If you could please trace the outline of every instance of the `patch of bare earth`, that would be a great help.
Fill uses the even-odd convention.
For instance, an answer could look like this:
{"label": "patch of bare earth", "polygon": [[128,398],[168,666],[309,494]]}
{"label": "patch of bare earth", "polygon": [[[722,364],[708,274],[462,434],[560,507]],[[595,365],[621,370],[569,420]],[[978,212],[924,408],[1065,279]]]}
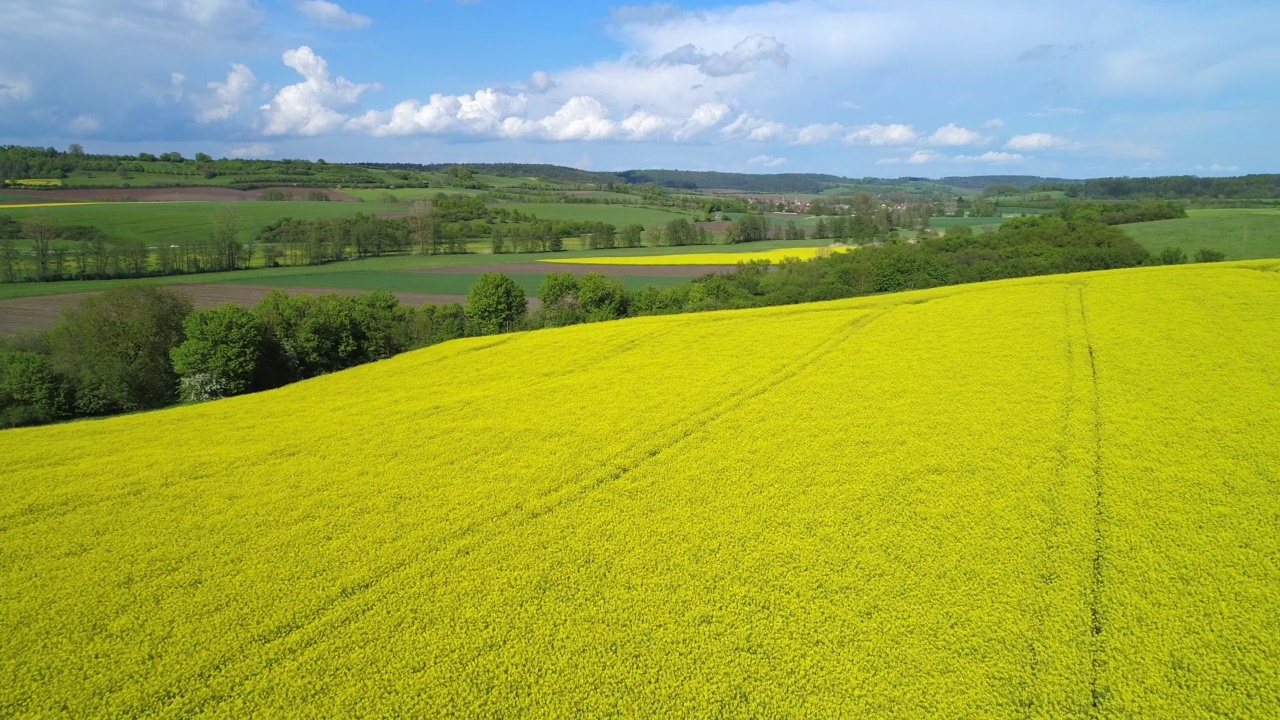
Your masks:
{"label": "patch of bare earth", "polygon": [[678,277],[698,277],[735,268],[736,264],[713,265],[623,265],[528,262],[521,263],[419,268],[407,272],[438,274],[479,274],[489,272],[498,272],[516,274],[542,274],[556,272],[569,272],[574,274],[599,273],[607,276]]}
{"label": "patch of bare earth", "polygon": [[[83,292],[0,300],[0,334],[13,334],[30,330],[42,330],[52,326],[66,308],[76,305],[83,299],[99,293]],[[275,288],[292,295],[305,293],[314,295],[331,294],[359,295],[369,291],[338,288],[311,287],[307,288],[276,288],[270,286],[192,283],[171,285],[165,287],[190,296],[196,309],[213,307],[230,302],[246,306],[254,305]],[[425,304],[465,303],[466,298],[462,295],[395,292],[395,296],[404,304],[416,307]]]}
{"label": "patch of bare earth", "polygon": [[5,192],[0,192],[0,206],[9,202],[20,204],[107,201],[168,202],[224,202],[259,199],[267,192],[280,191],[296,200],[305,200],[309,193],[317,191],[325,193],[331,201],[358,202],[359,199],[335,189],[311,188],[275,187],[244,191],[227,188],[207,187],[185,187],[181,188],[76,188],[41,190],[37,191],[24,190],[20,197],[7,198]]}

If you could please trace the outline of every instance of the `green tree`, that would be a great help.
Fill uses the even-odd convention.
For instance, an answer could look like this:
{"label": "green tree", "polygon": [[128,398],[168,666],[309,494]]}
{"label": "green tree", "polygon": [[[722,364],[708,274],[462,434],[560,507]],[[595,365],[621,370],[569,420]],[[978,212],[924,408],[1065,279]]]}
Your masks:
{"label": "green tree", "polygon": [[231,205],[224,205],[215,212],[212,223],[213,227],[211,239],[215,254],[213,261],[210,265],[214,269],[237,269],[242,255],[242,250],[239,238],[240,225],[238,214],[235,207]]}
{"label": "green tree", "polygon": [[20,271],[19,263],[20,257],[14,240],[8,237],[0,238],[0,282],[11,283],[17,281]]}
{"label": "green tree", "polygon": [[35,259],[36,273],[37,278],[42,280],[48,278],[52,253],[52,243],[57,238],[59,225],[55,216],[45,212],[36,212],[25,219],[22,224],[24,236],[32,242]]}
{"label": "green tree", "polygon": [[186,340],[171,352],[173,367],[180,379],[180,393],[184,401],[196,402],[246,393],[259,387],[266,330],[250,309],[231,303],[190,314],[184,322]]}
{"label": "green tree", "polygon": [[586,273],[578,281],[578,291],[577,296],[578,306],[588,322],[614,319],[626,315],[626,291],[619,281],[610,279],[599,273]]}
{"label": "green tree", "polygon": [[435,206],[424,201],[418,201],[413,204],[413,209],[409,219],[410,234],[413,241],[418,247],[418,251],[420,255],[438,254],[439,250],[442,228],[442,223],[440,215]]}
{"label": "green tree", "polygon": [[545,276],[539,288],[539,299],[544,307],[555,305],[574,299],[578,291],[578,280],[572,273],[564,272],[562,273],[550,273]]}
{"label": "green tree", "polygon": [[48,357],[42,353],[30,351],[0,351],[0,427],[51,421],[68,416],[72,410],[70,384],[55,371]]}
{"label": "green tree", "polygon": [[77,410],[88,415],[153,408],[172,403],[176,397],[177,377],[171,364],[170,351],[184,341],[183,322],[193,309],[189,298],[162,287],[135,285],[112,288],[81,301],[79,305],[67,311],[49,335],[54,369],[73,380]]}
{"label": "green tree", "polygon": [[426,304],[413,315],[409,324],[412,347],[424,347],[464,336],[466,331],[466,314],[462,305],[455,303],[440,305]]}
{"label": "green tree", "polygon": [[618,243],[621,247],[628,248],[638,248],[642,246],[645,229],[643,225],[637,224],[633,224],[625,227],[621,230],[618,236]]}
{"label": "green tree", "polygon": [[385,359],[409,349],[411,342],[409,327],[412,312],[411,308],[401,306],[398,299],[388,291],[378,290],[371,293],[345,298],[351,305],[360,350],[356,355],[357,362],[362,363]]}
{"label": "green tree", "polygon": [[1226,256],[1224,252],[1205,248],[1196,251],[1195,260],[1198,263],[1217,262],[1225,260]]}
{"label": "green tree", "polygon": [[550,273],[544,277],[539,290],[539,297],[541,304],[540,316],[541,324],[552,327],[564,326],[580,322],[582,318],[578,303],[579,281],[572,273]]}
{"label": "green tree", "polygon": [[528,302],[520,286],[512,278],[500,273],[484,273],[468,291],[466,313],[470,328],[474,334],[483,335],[494,334],[509,329],[527,313]]}

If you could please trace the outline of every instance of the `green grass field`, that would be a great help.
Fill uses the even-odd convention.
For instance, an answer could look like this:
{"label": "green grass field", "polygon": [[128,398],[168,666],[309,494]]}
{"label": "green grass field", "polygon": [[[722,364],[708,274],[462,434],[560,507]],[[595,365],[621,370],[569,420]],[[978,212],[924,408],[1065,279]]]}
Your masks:
{"label": "green grass field", "polygon": [[959,226],[969,226],[977,228],[984,227],[990,227],[994,228],[1003,222],[1003,218],[983,217],[935,217],[930,219],[930,227],[936,229],[940,228],[942,229]]}
{"label": "green grass field", "polygon": [[281,201],[246,200],[229,203],[201,202],[162,203],[106,203],[56,207],[45,210],[34,208],[0,209],[0,213],[20,221],[33,213],[46,212],[55,216],[61,225],[94,225],[113,237],[125,239],[140,239],[153,245],[168,238],[200,236],[211,231],[215,216],[222,207],[231,207],[235,209],[241,227],[240,240],[249,242],[259,230],[277,220],[287,217],[310,220],[349,216],[359,213],[402,212],[406,209],[403,205],[376,203]]}
{"label": "green grass field", "polygon": [[702,215],[674,209],[662,209],[650,207],[638,207],[622,205],[605,205],[562,203],[503,203],[494,207],[534,214],[541,220],[566,220],[608,222],[620,227],[631,224],[666,223],[676,219],[700,220]]}
{"label": "green grass field", "polygon": [[418,200],[435,198],[439,194],[472,196],[483,195],[487,191],[469,189],[442,187],[432,187],[430,188],[402,188],[398,189],[378,188],[354,188],[340,190],[344,193],[369,202],[383,202],[383,198],[389,195],[394,196],[397,202],[408,203]]}
{"label": "green grass field", "polygon": [[1214,209],[1210,210],[1188,210],[1189,218],[1157,221],[1124,225],[1122,229],[1151,252],[1158,253],[1168,247],[1179,247],[1191,258],[1200,249],[1217,250],[1226,254],[1228,259],[1251,259],[1280,258],[1280,210]]}
{"label": "green grass field", "polygon": [[[829,244],[825,239],[799,241],[770,241],[737,245],[720,245],[599,250],[570,250],[560,253],[438,255],[434,256],[402,255],[346,261],[317,266],[262,268],[241,271],[127,279],[48,282],[0,283],[0,299],[5,299],[100,291],[126,284],[168,285],[194,283],[217,283],[290,287],[325,287],[412,292],[453,293],[456,285],[447,280],[434,280],[436,285],[429,287],[414,279],[431,276],[403,272],[418,268],[493,265],[498,272],[501,265],[526,263],[540,260],[615,255],[635,256],[722,252],[730,255],[791,247],[812,247]],[[639,280],[625,280],[628,287],[671,284],[680,280],[639,276]],[[454,275],[473,279],[476,275]]]}

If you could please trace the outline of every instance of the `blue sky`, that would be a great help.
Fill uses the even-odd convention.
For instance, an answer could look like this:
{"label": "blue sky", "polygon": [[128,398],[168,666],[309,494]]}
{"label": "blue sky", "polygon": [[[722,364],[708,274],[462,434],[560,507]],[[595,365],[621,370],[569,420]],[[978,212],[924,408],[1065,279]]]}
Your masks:
{"label": "blue sky", "polygon": [[402,162],[545,162],[602,170],[657,167],[758,172],[825,172],[850,176],[1033,174],[1071,177],[1186,174],[1219,175],[1280,171],[1274,118],[1279,115],[1280,3],[1120,0],[1071,2],[943,0],[900,0],[890,3],[795,0],[739,4],[699,2],[625,6],[583,2],[537,3],[469,0],[5,0],[0,28],[0,143],[64,146],[77,141],[93,152],[203,152],[223,156]]}

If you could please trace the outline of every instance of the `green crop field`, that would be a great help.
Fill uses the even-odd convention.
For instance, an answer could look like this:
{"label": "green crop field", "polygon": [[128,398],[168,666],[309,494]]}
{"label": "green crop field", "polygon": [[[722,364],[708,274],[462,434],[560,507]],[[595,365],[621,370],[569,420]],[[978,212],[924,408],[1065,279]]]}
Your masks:
{"label": "green crop field", "polygon": [[667,223],[675,219],[698,220],[702,219],[702,213],[693,213],[672,209],[662,209],[650,207],[637,207],[625,205],[607,205],[568,203],[502,203],[495,207],[536,215],[539,219],[608,222],[620,227],[631,224]]}
{"label": "green crop field", "polygon": [[976,228],[987,227],[997,227],[1003,220],[1002,218],[984,217],[935,217],[930,219],[929,224],[931,228],[943,229],[951,227],[962,226],[971,226]]}
{"label": "green crop field", "polygon": [[[439,195],[455,195],[474,196],[487,194],[482,190],[444,187],[432,187],[430,188],[401,188],[397,189],[357,188],[344,189],[340,192],[371,202],[383,202],[384,198],[391,196],[395,197],[397,202],[407,203],[419,200],[429,200]],[[399,208],[405,210],[408,208]]]}
{"label": "green crop field", "polygon": [[1188,210],[1189,218],[1156,221],[1124,225],[1123,230],[1154,254],[1168,247],[1179,247],[1191,258],[1201,248],[1222,251],[1230,259],[1280,258],[1280,210],[1274,209],[1257,210],[1243,209],[1206,210]]}
{"label": "green crop field", "polygon": [[793,306],[644,318],[454,341],[263,393],[148,413],[0,433],[0,717],[456,717],[993,718],[1280,718],[1280,531],[1280,383],[1280,265],[1273,261],[1147,268],[1029,278]]}
{"label": "green crop field", "polygon": [[[394,271],[354,271],[345,272],[280,274],[261,278],[250,282],[235,278],[227,278],[218,281],[225,284],[250,284],[277,287],[307,287],[414,293],[465,295],[479,277],[480,273],[429,273]],[[688,277],[653,277],[636,274],[619,278],[626,287],[634,289],[652,285],[663,287],[690,281]],[[535,296],[546,273],[506,273],[522,287],[528,296]],[[494,271],[501,271],[501,266],[495,266]]]}
{"label": "green crop field", "polygon": [[200,202],[153,203],[118,202],[65,206],[46,209],[32,208],[0,209],[0,213],[21,220],[33,213],[45,212],[54,215],[60,224],[94,226],[111,236],[126,239],[139,239],[154,245],[172,237],[189,237],[207,234],[212,230],[214,218],[222,207],[234,208],[241,228],[240,239],[247,242],[262,228],[277,220],[287,217],[310,220],[349,216],[359,213],[402,212],[407,208],[401,205],[376,203],[243,200],[230,203]]}
{"label": "green crop field", "polygon": [[68,174],[63,187],[78,187],[145,188],[177,185],[197,187],[225,187],[242,179],[231,175],[206,178],[197,173],[130,172],[123,177],[114,172],[104,171],[76,171]]}
{"label": "green crop field", "polygon": [[[539,253],[494,255],[481,252],[463,255],[403,255],[353,260],[317,266],[262,268],[238,271],[113,280],[84,280],[49,282],[0,283],[0,299],[6,299],[99,291],[121,285],[137,283],[163,285],[194,283],[218,283],[291,287],[325,287],[416,292],[454,292],[454,290],[428,289],[412,283],[433,282],[439,287],[458,288],[459,284],[448,279],[416,280],[420,275],[404,278],[405,271],[419,268],[492,265],[496,271],[502,271],[501,265],[520,264],[536,261],[612,255],[636,256],[723,252],[730,256],[725,263],[733,265],[732,255],[793,247],[814,247],[829,244],[828,240],[806,240],[802,241],[769,241],[736,245],[719,245],[598,250],[569,250],[555,254]],[[676,281],[669,278],[640,276],[641,280],[624,280],[629,287],[669,284]],[[475,243],[473,249],[481,250],[485,243]],[[349,275],[357,279],[335,279]],[[299,276],[306,276],[306,281],[295,280]],[[573,240],[567,242],[572,249]]]}

